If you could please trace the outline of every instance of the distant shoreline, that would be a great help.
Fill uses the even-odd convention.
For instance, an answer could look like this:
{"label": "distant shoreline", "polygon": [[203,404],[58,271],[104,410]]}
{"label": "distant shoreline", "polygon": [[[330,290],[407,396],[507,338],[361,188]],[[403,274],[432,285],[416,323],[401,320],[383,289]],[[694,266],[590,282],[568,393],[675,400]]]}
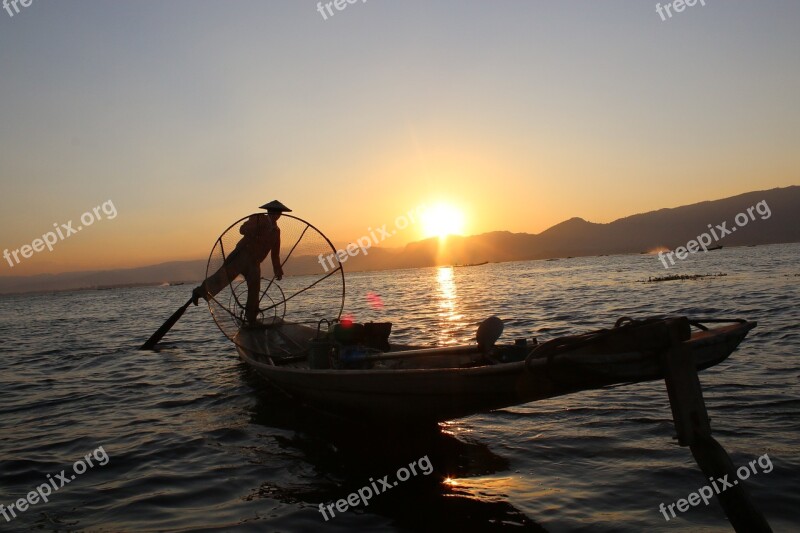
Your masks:
{"label": "distant shoreline", "polygon": [[[502,263],[514,261],[546,260],[615,255],[631,255],[662,250],[677,250],[712,232],[714,244],[729,249],[743,246],[800,243],[800,186],[795,186],[750,192],[727,198],[632,215],[607,223],[594,223],[574,216],[537,234],[494,231],[471,236],[449,235],[445,242],[435,237],[409,243],[401,248],[371,247],[368,253],[353,255],[348,252],[345,268],[348,273],[375,272],[450,265],[475,265],[485,262]],[[59,292],[65,290],[91,290],[120,287],[157,286],[169,280],[187,283],[198,282],[205,274],[208,263],[204,258],[160,263],[143,267],[27,276],[0,276],[0,294]],[[317,256],[294,257],[292,268],[293,275],[314,274],[318,268]],[[754,215],[755,205],[767,207],[758,217]],[[736,222],[743,215],[745,220]]]}
{"label": "distant shoreline", "polygon": [[[201,279],[188,279],[165,282],[161,281],[153,282],[124,283],[109,285],[102,285],[86,287],[35,290],[14,292],[0,292],[0,298],[7,297],[65,293],[71,292],[94,291],[136,288],[145,288],[170,287],[186,285],[191,286],[202,281]],[[492,264],[501,264],[518,262],[549,261],[587,258],[616,257],[651,255],[656,254],[643,254],[635,252],[624,252],[626,253],[585,255],[527,259],[517,259],[486,262]],[[361,274],[375,272],[386,272],[433,268],[449,268],[453,266],[448,264],[440,265],[427,265],[365,270],[345,270],[345,275],[352,274]],[[796,244],[800,244],[800,240],[788,242],[748,245],[739,245],[724,247],[732,249],[758,247],[781,246]]]}

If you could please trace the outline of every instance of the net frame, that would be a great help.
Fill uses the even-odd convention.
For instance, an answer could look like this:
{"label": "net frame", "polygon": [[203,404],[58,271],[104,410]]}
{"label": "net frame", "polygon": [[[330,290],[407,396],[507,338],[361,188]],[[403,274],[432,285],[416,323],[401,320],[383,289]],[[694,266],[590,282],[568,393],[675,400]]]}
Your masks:
{"label": "net frame", "polygon": [[[323,317],[330,321],[340,319],[344,308],[346,289],[344,270],[336,249],[326,235],[311,223],[297,216],[282,213],[281,219],[291,219],[302,226],[302,230],[285,255],[281,254],[281,268],[285,266],[307,235],[312,235],[321,239],[318,244],[324,247],[332,268],[317,276],[317,279],[287,296],[283,289],[278,283],[274,274],[268,279],[262,275],[260,280],[259,315],[263,321],[267,311],[271,311],[273,321],[282,321],[287,313],[287,303],[329,279],[340,279],[341,291],[337,297],[338,302],[331,311],[331,316]],[[244,323],[244,316],[247,287],[246,281],[238,276],[232,280],[217,294],[209,297],[207,301],[212,318],[223,334],[236,344],[238,331]],[[228,226],[215,241],[206,264],[206,280],[224,265],[233,249],[226,250],[226,240],[229,240],[231,231],[239,227],[251,217],[255,215],[267,215],[263,211],[245,216]],[[318,325],[320,317],[307,320],[290,320],[294,324]],[[221,300],[220,295],[226,296],[228,301],[227,305]],[[261,307],[266,297],[269,301],[266,307]],[[300,274],[304,276],[311,274]]]}

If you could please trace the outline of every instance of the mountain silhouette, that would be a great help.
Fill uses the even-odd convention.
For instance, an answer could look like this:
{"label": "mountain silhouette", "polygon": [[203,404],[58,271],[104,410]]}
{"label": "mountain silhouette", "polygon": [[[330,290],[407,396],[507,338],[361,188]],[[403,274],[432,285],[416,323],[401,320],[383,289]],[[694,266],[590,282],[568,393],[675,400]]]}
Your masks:
{"label": "mountain silhouette", "polygon": [[[441,241],[438,237],[410,243],[401,248],[370,248],[367,255],[360,254],[346,259],[344,266],[346,272],[478,263],[648,252],[681,247],[705,232],[710,236],[712,246],[735,246],[800,242],[800,185],[747,193],[728,198],[633,215],[607,223],[593,223],[577,217],[564,221],[538,234],[497,231],[471,236],[450,236]],[[206,260],[170,262],[146,267],[120,270],[39,275],[23,277],[0,277],[0,294],[24,292],[64,290],[130,285],[149,285],[180,281],[191,282],[201,281],[205,273]],[[293,257],[292,274],[318,272],[317,256]],[[729,233],[723,236],[717,226],[723,224]],[[743,223],[737,227],[736,216]]]}
{"label": "mountain silhouette", "polygon": [[[408,244],[405,248],[394,252],[371,250],[368,256],[349,258],[345,264],[346,270],[368,270],[392,268],[522,260],[649,252],[661,249],[674,249],[706,232],[713,246],[734,246],[796,242],[800,241],[800,185],[783,188],[746,193],[734,197],[634,215],[603,224],[590,222],[576,217],[560,223],[539,234],[515,233],[500,231],[465,237],[451,236],[444,241],[434,238]],[[735,219],[742,212],[747,222],[725,236],[716,226],[724,224],[727,231],[737,226]]]}

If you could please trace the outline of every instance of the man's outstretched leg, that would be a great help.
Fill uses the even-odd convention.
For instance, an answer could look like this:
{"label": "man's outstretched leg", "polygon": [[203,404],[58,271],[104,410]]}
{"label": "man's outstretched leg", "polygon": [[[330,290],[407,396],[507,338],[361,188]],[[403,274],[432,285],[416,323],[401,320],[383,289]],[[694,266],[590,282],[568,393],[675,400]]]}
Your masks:
{"label": "man's outstretched leg", "polygon": [[193,290],[192,295],[193,304],[197,306],[200,298],[207,301],[228,286],[243,270],[246,264],[249,260],[246,253],[239,249],[235,249],[228,257],[220,268],[200,285]]}

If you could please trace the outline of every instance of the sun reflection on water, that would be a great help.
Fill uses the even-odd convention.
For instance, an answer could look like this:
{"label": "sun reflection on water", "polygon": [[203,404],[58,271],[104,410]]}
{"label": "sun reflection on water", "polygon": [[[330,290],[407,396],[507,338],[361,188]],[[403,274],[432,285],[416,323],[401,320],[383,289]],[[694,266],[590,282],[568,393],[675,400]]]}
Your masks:
{"label": "sun reflection on water", "polygon": [[437,293],[438,299],[437,304],[438,310],[437,315],[439,323],[438,344],[454,344],[456,341],[455,337],[461,328],[463,316],[457,309],[457,293],[456,284],[452,267],[441,267],[437,269]]}

